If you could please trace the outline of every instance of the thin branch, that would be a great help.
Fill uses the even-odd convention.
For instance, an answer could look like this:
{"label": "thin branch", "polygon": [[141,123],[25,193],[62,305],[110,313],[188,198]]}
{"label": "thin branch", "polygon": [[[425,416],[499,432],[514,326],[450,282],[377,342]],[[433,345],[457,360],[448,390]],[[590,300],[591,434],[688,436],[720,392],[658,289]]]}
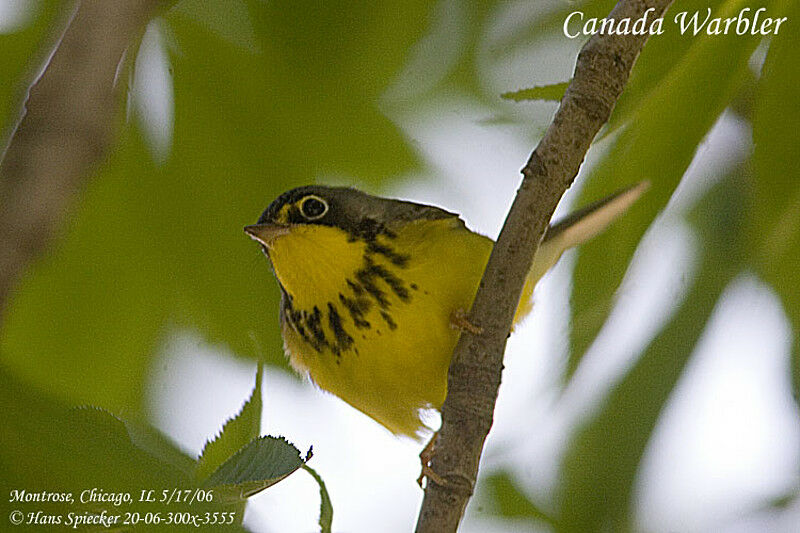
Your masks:
{"label": "thin branch", "polygon": [[[506,342],[526,276],[532,264],[534,254],[560,198],[572,183],[595,135],[608,119],[648,35],[594,35],[578,54],[574,76],[547,131],[522,171],[522,182],[486,268],[468,319],[483,330],[479,336],[463,332],[454,352],[449,370],[447,398],[442,408],[442,424],[431,467],[446,483],[442,485],[428,481],[416,529],[417,533],[439,533],[456,531],[474,487],[484,441],[492,425],[494,408],[501,377]],[[608,17],[618,20],[625,18],[638,19],[651,7],[648,20],[662,16],[672,0],[620,0]]]}
{"label": "thin branch", "polygon": [[13,288],[27,265],[41,253],[56,230],[72,200],[105,154],[113,141],[117,112],[120,108],[118,98],[119,84],[115,83],[118,67],[126,50],[140,35],[149,20],[164,3],[160,0],[84,0],[78,3],[74,15],[42,75],[30,88],[23,115],[12,137],[0,166],[0,314],[5,309]]}

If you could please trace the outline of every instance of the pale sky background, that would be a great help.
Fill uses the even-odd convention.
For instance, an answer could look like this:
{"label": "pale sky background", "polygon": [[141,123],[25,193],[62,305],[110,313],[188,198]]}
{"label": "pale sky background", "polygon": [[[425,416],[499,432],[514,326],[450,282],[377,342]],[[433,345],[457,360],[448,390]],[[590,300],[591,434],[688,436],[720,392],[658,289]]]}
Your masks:
{"label": "pale sky background", "polygon": [[[775,295],[754,276],[742,275],[724,293],[696,352],[662,416],[639,474],[638,524],[646,533],[693,532],[798,532],[800,507],[776,515],[756,512],[767,501],[793,488],[800,459],[800,427],[788,380],[791,330]],[[692,275],[696,243],[690,228],[681,221],[682,214],[708,185],[713,169],[730,168],[751,149],[748,127],[725,114],[703,145],[671,204],[646,234],[621,289],[617,308],[567,390],[560,396],[557,389],[566,356],[569,278],[574,255],[568,253],[537,287],[535,312],[510,337],[496,417],[482,464],[483,474],[502,467],[513,471],[534,500],[548,507],[565,443],[577,423],[596,404],[666,318],[663,311],[685,296],[685,280]],[[419,471],[419,444],[392,436],[387,430],[329,394],[274,368],[265,369],[263,433],[284,435],[304,452],[313,444],[315,454],[310,464],[324,478],[334,504],[334,531],[412,531],[423,492],[414,483]],[[385,194],[441,206],[460,213],[471,229],[495,237],[520,179],[519,170],[534,147],[525,128],[489,126],[494,113],[465,98],[429,102],[423,110],[390,113],[437,178],[410,176]],[[236,413],[253,388],[255,366],[231,355],[224,347],[210,345],[196,332],[179,330],[163,348],[154,366],[150,392],[155,424],[189,452],[196,455],[225,419]],[[129,111],[141,122],[156,161],[168,157],[173,123],[172,91],[164,25],[157,21],[150,25],[141,48]],[[317,530],[319,498],[315,481],[300,471],[250,500],[244,523],[255,531],[292,533]],[[486,82],[497,93],[526,83],[519,61],[532,61],[529,54],[492,63]],[[538,65],[557,65],[537,78],[552,82],[568,78],[578,42],[572,51],[557,46],[541,48],[533,60]],[[473,500],[463,529],[466,533],[529,531],[531,525],[487,520]],[[26,22],[24,0],[0,0],[0,32],[12,31]],[[436,23],[426,42],[435,47],[454,22],[446,17]],[[511,6],[485,39],[514,22],[517,4]],[[544,125],[553,108],[542,106],[521,108]],[[562,214],[580,186],[580,178],[557,211]],[[406,91],[401,81],[388,94]],[[445,49],[438,61],[449,60]]]}

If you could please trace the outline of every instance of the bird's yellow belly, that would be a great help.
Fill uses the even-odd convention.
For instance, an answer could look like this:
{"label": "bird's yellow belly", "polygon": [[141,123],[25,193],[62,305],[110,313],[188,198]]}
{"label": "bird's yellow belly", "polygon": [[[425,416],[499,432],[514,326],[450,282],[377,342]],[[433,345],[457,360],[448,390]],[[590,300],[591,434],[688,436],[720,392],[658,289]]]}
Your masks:
{"label": "bird's yellow belly", "polygon": [[468,296],[459,302],[452,299],[447,303],[439,301],[431,294],[416,297],[413,304],[395,309],[390,315],[395,325],[393,329],[375,313],[367,315],[367,319],[377,319],[370,329],[355,330],[353,347],[337,355],[316,351],[307,344],[287,322],[284,327],[284,340],[293,365],[300,370],[307,370],[311,378],[322,388],[336,395],[376,420],[395,433],[414,436],[422,427],[419,415],[420,409],[440,407],[445,398],[447,371],[451,355],[459,334],[448,325],[451,310],[462,308],[469,303]]}

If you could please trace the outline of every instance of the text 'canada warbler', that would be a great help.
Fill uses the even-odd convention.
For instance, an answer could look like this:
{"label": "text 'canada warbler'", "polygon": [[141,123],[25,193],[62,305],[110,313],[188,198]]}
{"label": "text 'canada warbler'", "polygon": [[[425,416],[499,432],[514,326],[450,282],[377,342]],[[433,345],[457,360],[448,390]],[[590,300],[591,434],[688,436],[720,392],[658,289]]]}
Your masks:
{"label": "text 'canada warbler'", "polygon": [[[471,306],[494,241],[469,230],[459,216],[434,206],[377,197],[349,188],[306,186],[287,191],[270,204],[256,223],[244,229],[260,245],[271,262],[282,292],[281,319],[284,347],[294,369],[307,374],[321,388],[331,392],[396,433],[419,438],[425,427],[420,418],[421,409],[440,408],[445,399],[448,367],[459,334],[458,317]],[[565,251],[599,233],[638,198],[647,185],[641,182],[549,226],[530,271],[514,322],[530,312],[534,285]]]}

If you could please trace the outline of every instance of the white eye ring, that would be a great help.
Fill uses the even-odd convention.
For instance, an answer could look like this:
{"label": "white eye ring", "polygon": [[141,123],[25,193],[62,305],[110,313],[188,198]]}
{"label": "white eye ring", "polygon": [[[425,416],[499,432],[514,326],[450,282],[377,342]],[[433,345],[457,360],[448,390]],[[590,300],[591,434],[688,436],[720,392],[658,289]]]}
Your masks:
{"label": "white eye ring", "polygon": [[[323,199],[315,195],[308,195],[303,198],[300,203],[300,212],[307,220],[312,221],[322,218],[327,212],[329,208],[328,203]],[[323,206],[321,212],[316,205],[310,214],[306,212],[306,206],[309,201],[317,202]]]}

